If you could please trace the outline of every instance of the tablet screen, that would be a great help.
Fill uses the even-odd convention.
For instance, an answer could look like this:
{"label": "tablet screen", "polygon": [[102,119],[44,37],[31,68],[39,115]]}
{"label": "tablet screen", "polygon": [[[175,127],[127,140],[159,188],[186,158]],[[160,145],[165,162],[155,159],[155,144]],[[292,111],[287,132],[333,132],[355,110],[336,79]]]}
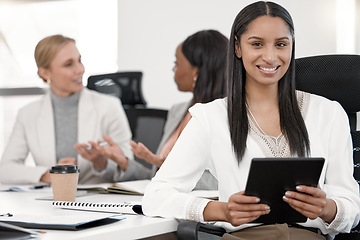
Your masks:
{"label": "tablet screen", "polygon": [[266,215],[263,215],[253,222],[260,223],[272,224],[275,223],[293,223],[306,222],[307,218],[289,206],[282,198],[287,190],[296,191],[296,186],[298,185],[317,186],[324,162],[324,158],[295,158],[253,158],[251,164],[249,174],[245,191],[245,195],[260,197],[262,203],[268,204],[271,209],[270,213]]}

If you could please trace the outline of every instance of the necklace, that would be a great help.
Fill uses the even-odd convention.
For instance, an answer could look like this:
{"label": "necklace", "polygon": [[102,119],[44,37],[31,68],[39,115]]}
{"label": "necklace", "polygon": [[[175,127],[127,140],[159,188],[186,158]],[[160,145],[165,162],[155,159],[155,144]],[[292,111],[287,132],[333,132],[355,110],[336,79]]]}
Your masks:
{"label": "necklace", "polygon": [[250,109],[247,103],[245,103],[247,109],[251,117],[252,120],[253,118],[253,122],[254,122],[256,126],[263,135],[269,137],[274,141],[277,146],[279,145],[282,137],[282,133],[280,133],[280,135],[276,137],[272,136],[266,134],[260,126],[257,121]]}

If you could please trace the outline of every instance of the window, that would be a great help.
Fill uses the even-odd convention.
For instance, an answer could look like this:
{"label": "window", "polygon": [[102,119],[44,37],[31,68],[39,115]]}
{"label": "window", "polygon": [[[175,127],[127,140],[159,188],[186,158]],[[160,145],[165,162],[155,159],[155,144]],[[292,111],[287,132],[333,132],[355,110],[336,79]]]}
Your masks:
{"label": "window", "polygon": [[[29,0],[25,1],[0,1],[0,88],[19,87],[42,87],[46,86],[37,75],[37,70],[34,58],[34,50],[36,45],[42,38],[54,34],[61,34],[75,39],[85,67],[85,72],[83,80],[84,84],[90,75],[117,71],[118,32],[117,0],[72,0],[44,1]],[[40,96],[4,96],[0,96],[0,120],[0,156],[9,137],[18,109]]]}

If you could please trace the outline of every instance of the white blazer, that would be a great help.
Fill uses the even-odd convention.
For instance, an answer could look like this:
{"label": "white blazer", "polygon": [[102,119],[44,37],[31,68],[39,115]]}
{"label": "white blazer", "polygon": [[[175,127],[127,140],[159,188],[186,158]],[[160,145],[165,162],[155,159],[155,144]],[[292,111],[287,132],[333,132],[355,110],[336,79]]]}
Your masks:
{"label": "white blazer", "polygon": [[[39,100],[29,104],[19,110],[18,115],[11,136],[3,154],[0,164],[0,182],[5,183],[34,183],[39,182],[40,178],[51,166],[56,165],[56,157],[54,127],[54,119],[50,93],[48,92]],[[79,183],[95,183],[135,179],[141,178],[141,176],[136,176],[136,165],[129,144],[132,136],[128,121],[119,99],[114,97],[89,90],[85,88],[80,93],[78,112],[78,143],[85,143],[89,141],[101,140],[103,134],[107,134],[115,143],[119,145],[125,155],[130,159],[129,166],[130,166],[126,172],[122,172],[116,163],[112,160],[108,160],[107,168],[100,172],[96,171],[93,167],[92,163],[78,155],[77,161],[80,170]],[[27,166],[23,163],[29,153],[32,154],[36,166]]]}

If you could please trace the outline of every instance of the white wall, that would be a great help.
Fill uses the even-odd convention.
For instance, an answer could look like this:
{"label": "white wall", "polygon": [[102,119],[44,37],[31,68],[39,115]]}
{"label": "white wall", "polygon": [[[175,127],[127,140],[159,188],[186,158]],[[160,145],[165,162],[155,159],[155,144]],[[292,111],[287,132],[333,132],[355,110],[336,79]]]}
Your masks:
{"label": "white wall", "polygon": [[[173,79],[172,69],[175,58],[175,50],[178,44],[188,36],[200,30],[212,28],[218,30],[229,38],[231,26],[236,15],[243,7],[254,1],[246,0],[228,0],[224,1],[212,0],[118,0],[119,15],[118,30],[119,38],[118,61],[120,71],[133,70],[140,70],[144,72],[143,83],[144,96],[148,103],[149,107],[169,108],[172,104],[192,98],[191,94],[179,92]],[[323,54],[336,53],[336,0],[277,0],[276,2],[285,7],[292,15],[295,25],[296,49],[296,57]]]}

